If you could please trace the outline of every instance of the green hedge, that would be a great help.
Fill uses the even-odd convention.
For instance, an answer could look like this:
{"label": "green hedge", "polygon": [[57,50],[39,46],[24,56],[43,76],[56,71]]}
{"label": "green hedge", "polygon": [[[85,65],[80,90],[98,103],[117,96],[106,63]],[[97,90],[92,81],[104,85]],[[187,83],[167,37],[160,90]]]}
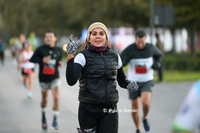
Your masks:
{"label": "green hedge", "polygon": [[67,61],[67,53],[66,52],[62,50],[63,60],[66,61]]}
{"label": "green hedge", "polygon": [[169,54],[165,55],[164,60],[164,61],[165,70],[172,70],[187,71],[185,70],[190,71],[200,71],[200,52],[196,52],[196,57],[192,57],[190,53],[189,52],[185,52],[183,53]]}

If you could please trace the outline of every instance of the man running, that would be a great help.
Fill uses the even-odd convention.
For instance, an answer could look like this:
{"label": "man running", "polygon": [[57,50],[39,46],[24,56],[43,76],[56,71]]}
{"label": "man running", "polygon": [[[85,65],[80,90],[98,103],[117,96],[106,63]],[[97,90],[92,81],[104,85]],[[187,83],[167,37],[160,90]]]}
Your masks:
{"label": "man running", "polygon": [[133,93],[134,92],[129,91],[129,98],[131,99],[132,103],[132,110],[138,110],[133,112],[132,111],[132,116],[135,123],[136,127],[137,128],[136,133],[141,133],[141,129],[139,123],[139,111],[140,96],[143,106],[143,115],[142,119],[144,127],[146,132],[150,131],[150,127],[147,120],[147,116],[150,108],[150,103],[152,88],[154,85],[153,76],[153,72],[152,67],[154,70],[159,68],[161,63],[162,58],[162,54],[160,50],[156,47],[151,44],[147,43],[146,42],[146,35],[144,31],[137,31],[136,34],[136,42],[130,45],[122,52],[121,57],[123,65],[124,66],[128,65],[129,63],[128,75],[128,79],[132,81],[136,81],[139,87],[137,91]]}
{"label": "man running", "polygon": [[187,97],[185,99],[183,104],[178,113],[177,113],[173,123],[173,128],[172,126],[173,132],[171,133],[192,133],[199,128],[200,128],[200,80],[197,80],[192,86],[189,92],[188,93]]}
{"label": "man running", "polygon": [[20,48],[21,50],[21,45],[19,45],[18,41],[19,43],[19,39],[18,38],[15,34],[9,41],[9,46],[11,50],[12,54],[12,59],[13,65],[17,65],[17,58],[16,58],[19,53]]}
{"label": "man running", "polygon": [[[24,34],[22,32],[19,36],[19,41],[17,42],[20,47],[21,45],[21,49],[19,49],[19,54],[17,55],[17,59],[19,59],[18,55],[19,56],[20,56],[21,52],[22,54],[25,49],[25,43],[27,43],[26,40],[26,38]],[[18,60],[18,69],[22,68],[21,67],[21,64]],[[31,43],[30,43],[31,45],[33,44]]]}
{"label": "man running", "polygon": [[53,97],[54,101],[53,106],[53,119],[52,128],[58,130],[57,117],[59,113],[59,100],[60,82],[59,75],[58,66],[62,67],[62,49],[54,45],[57,40],[56,33],[52,31],[47,31],[44,38],[45,44],[36,49],[31,59],[30,58],[30,62],[39,63],[39,80],[41,88],[42,96],[41,109],[42,107],[42,126],[43,130],[46,130],[47,128],[47,121],[45,116],[45,112],[47,104],[48,96],[48,90],[51,90],[52,92]]}

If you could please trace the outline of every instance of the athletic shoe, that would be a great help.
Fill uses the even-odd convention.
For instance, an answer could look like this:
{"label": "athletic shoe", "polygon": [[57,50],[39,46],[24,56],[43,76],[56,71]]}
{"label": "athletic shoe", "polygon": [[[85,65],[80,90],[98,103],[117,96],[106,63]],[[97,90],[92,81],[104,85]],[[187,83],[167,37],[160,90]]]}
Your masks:
{"label": "athletic shoe", "polygon": [[42,128],[43,130],[47,130],[47,126],[46,119],[42,119]]}
{"label": "athletic shoe", "polygon": [[25,89],[28,89],[28,85],[24,85]]}
{"label": "athletic shoe", "polygon": [[28,98],[32,98],[32,95],[29,91],[27,94]]}
{"label": "athletic shoe", "polygon": [[58,130],[58,126],[56,121],[54,120],[52,124],[52,129]]}
{"label": "athletic shoe", "polygon": [[136,133],[141,133],[140,130],[136,130]]}
{"label": "athletic shoe", "polygon": [[145,131],[148,131],[146,132],[150,131],[150,127],[148,123],[147,119],[144,119],[143,122],[143,124]]}
{"label": "athletic shoe", "polygon": [[28,98],[32,98],[32,95],[29,91],[27,94]]}

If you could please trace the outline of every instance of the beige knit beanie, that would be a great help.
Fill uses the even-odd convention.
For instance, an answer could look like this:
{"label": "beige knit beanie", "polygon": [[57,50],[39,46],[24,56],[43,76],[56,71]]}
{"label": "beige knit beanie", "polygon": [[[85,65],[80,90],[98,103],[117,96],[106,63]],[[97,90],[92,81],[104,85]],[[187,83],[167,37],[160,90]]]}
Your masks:
{"label": "beige knit beanie", "polygon": [[95,22],[91,24],[88,29],[87,36],[87,42],[89,42],[89,37],[92,31],[96,28],[100,28],[104,30],[106,35],[106,37],[108,42],[109,34],[107,27],[102,23],[100,22]]}

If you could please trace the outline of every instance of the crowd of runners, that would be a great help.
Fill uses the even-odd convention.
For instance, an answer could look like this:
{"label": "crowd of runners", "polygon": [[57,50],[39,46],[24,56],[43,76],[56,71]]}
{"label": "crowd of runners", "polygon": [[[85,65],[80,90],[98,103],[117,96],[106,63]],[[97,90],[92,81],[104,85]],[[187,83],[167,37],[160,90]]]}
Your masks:
{"label": "crowd of runners", "polygon": [[[131,112],[132,118],[135,125],[136,133],[141,133],[140,119],[142,121],[143,127],[146,132],[149,132],[151,128],[148,116],[150,110],[150,106],[152,94],[152,89],[154,85],[154,71],[161,69],[163,53],[155,45],[146,42],[146,35],[144,31],[138,30],[135,35],[135,42],[131,44],[119,54],[112,50],[108,45],[109,33],[107,28],[102,22],[96,22],[91,24],[88,28],[87,36],[84,44],[80,47],[80,43],[73,40],[73,35],[70,36],[65,49],[67,54],[66,81],[68,85],[73,86],[79,81],[79,94],[78,119],[80,128],[77,128],[78,133],[118,133],[118,111],[104,111],[107,110],[117,110],[117,104],[120,98],[116,87],[118,83],[121,88],[127,89],[132,108],[133,112]],[[23,79],[23,84],[27,91],[27,96],[29,99],[34,98],[32,93],[33,85],[33,80],[35,75],[34,70],[36,62],[39,66],[39,83],[41,90],[41,94],[42,98],[41,103],[41,124],[43,130],[48,130],[48,125],[46,115],[46,110],[48,99],[48,92],[51,90],[53,98],[53,108],[52,110],[53,120],[50,126],[57,131],[59,128],[57,119],[58,119],[60,105],[59,102],[60,85],[61,81],[58,68],[63,66],[62,49],[56,45],[57,37],[55,31],[47,31],[44,35],[44,44],[40,45],[39,41],[34,32],[31,32],[30,37],[26,38],[24,34],[20,34],[19,37],[13,36],[9,42],[9,47],[12,53],[13,63],[21,72]],[[172,133],[191,133],[200,126],[200,81],[197,81],[192,87],[186,99],[183,104],[183,106],[177,114],[172,127]],[[142,104],[142,117],[139,116],[139,111],[140,101]],[[123,67],[129,64],[127,75],[124,72]]]}

